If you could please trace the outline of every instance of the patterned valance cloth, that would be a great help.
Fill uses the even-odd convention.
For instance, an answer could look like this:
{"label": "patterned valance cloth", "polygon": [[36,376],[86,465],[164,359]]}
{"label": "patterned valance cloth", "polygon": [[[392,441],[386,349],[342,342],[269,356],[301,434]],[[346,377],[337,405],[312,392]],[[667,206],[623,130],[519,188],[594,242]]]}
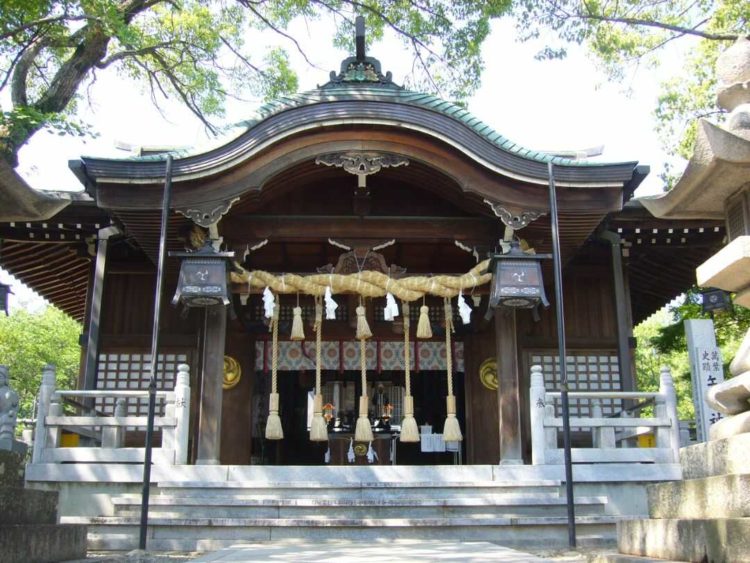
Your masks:
{"label": "patterned valance cloth", "polygon": [[[322,341],[322,370],[348,371],[356,371],[360,370],[359,341]],[[393,341],[367,341],[366,346],[367,369],[377,371],[404,370],[404,343]],[[285,371],[315,370],[315,342],[284,341],[279,343],[278,370]],[[446,371],[446,346],[444,342],[411,342],[411,370],[417,372],[423,370]],[[271,364],[271,343],[267,341],[255,341],[255,371],[269,371]],[[464,372],[463,342],[455,342],[453,348],[454,372]]]}

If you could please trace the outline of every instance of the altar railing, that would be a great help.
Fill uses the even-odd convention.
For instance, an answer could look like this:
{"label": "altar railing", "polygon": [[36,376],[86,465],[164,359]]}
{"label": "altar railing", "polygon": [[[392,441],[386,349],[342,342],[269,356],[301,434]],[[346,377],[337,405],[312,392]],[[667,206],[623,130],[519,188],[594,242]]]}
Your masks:
{"label": "altar railing", "polygon": [[[54,366],[49,365],[44,368],[37,404],[37,417],[34,437],[32,463],[92,462],[107,463],[143,463],[145,451],[144,447],[124,447],[125,432],[129,429],[146,430],[147,416],[127,416],[126,401],[148,397],[148,390],[56,390]],[[154,430],[161,430],[161,446],[153,448],[152,458],[154,464],[163,465],[186,464],[188,457],[189,419],[190,400],[189,367],[183,363],[179,367],[173,391],[156,391],[156,399],[164,404],[163,415],[154,416]],[[105,416],[98,413],[82,416],[68,416],[63,413],[63,403],[66,398],[93,402],[96,398],[110,397],[116,400],[113,416]],[[94,446],[65,447],[61,445],[62,430],[87,438]]]}
{"label": "altar railing", "polygon": [[[679,463],[680,429],[676,406],[676,397],[670,370],[664,366],[660,374],[660,387],[658,392],[589,391],[572,391],[568,393],[570,399],[591,402],[590,417],[570,417],[570,425],[580,437],[582,429],[591,433],[591,448],[575,447],[571,450],[572,463]],[[555,403],[560,401],[561,393],[545,390],[542,367],[534,364],[531,368],[530,402],[532,449],[532,465],[564,464],[564,451],[558,444],[558,434],[563,426],[563,420]],[[653,402],[654,417],[633,418],[626,409],[615,416],[604,417],[602,413],[601,400],[608,400]],[[639,435],[654,435],[656,447],[632,447]]]}

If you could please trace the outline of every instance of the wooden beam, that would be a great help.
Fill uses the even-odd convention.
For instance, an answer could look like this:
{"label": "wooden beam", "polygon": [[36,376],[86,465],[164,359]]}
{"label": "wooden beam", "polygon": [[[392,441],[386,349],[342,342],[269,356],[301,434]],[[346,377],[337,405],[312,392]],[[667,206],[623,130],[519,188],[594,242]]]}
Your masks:
{"label": "wooden beam", "polygon": [[227,239],[239,243],[253,242],[264,239],[275,241],[293,241],[313,239],[324,240],[331,238],[356,238],[385,239],[396,238],[400,242],[441,242],[457,240],[488,244],[502,236],[503,228],[499,219],[442,217],[372,217],[294,216],[229,215],[221,221],[220,232]]}

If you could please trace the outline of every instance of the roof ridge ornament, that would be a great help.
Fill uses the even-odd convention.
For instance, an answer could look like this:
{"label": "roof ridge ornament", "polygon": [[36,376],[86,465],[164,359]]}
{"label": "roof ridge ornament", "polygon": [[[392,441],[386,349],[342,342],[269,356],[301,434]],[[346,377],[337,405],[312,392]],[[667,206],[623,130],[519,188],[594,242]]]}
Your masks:
{"label": "roof ridge ornament", "polygon": [[343,60],[338,74],[334,71],[330,71],[330,81],[321,87],[323,88],[347,84],[375,84],[394,87],[402,89],[404,88],[393,83],[390,70],[384,75],[381,70],[381,62],[374,57],[366,56],[365,23],[364,17],[358,15],[355,22],[355,35],[356,55]]}

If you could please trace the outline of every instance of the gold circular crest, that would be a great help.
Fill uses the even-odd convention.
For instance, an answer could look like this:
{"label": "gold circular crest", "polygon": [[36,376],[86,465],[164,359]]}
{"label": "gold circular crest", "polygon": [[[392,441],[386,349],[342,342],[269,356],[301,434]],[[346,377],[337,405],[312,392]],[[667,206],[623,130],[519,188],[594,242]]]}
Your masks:
{"label": "gold circular crest", "polygon": [[363,443],[359,443],[354,445],[354,452],[356,456],[363,456],[367,455],[368,447],[369,446]]}
{"label": "gold circular crest", "polygon": [[487,388],[494,391],[498,389],[497,362],[496,357],[490,357],[482,362],[479,369],[479,375],[481,383]]}
{"label": "gold circular crest", "polygon": [[241,368],[238,362],[230,356],[224,356],[223,381],[223,389],[226,390],[234,388],[239,383],[241,376]]}

